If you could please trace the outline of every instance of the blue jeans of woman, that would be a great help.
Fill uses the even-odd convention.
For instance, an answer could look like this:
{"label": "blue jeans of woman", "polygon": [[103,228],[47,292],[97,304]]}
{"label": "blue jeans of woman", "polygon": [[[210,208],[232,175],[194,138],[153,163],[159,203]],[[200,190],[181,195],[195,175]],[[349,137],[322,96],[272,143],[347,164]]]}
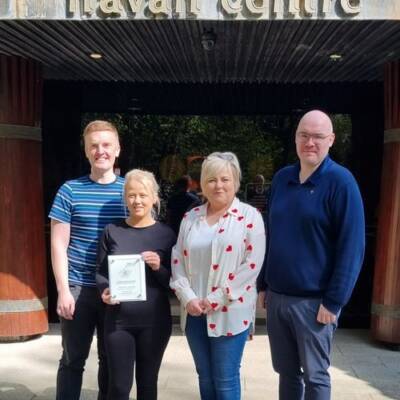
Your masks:
{"label": "blue jeans of woman", "polygon": [[240,365],[245,343],[248,336],[248,329],[241,333],[233,336],[209,337],[207,333],[207,323],[206,316],[196,317],[188,316],[185,330],[188,343],[192,353],[198,375],[201,399],[204,400],[240,400],[241,396],[240,373]]}

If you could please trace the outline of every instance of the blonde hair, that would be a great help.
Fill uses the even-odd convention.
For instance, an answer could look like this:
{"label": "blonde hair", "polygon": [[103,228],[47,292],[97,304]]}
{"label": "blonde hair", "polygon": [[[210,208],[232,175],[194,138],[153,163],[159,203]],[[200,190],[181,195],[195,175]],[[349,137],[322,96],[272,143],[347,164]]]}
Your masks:
{"label": "blonde hair", "polygon": [[112,123],[107,121],[101,120],[94,120],[87,124],[83,132],[83,139],[85,139],[90,133],[100,131],[109,131],[114,133],[119,141],[119,135],[116,126]]}
{"label": "blonde hair", "polygon": [[157,215],[160,211],[159,185],[158,184],[153,173],[149,171],[138,169],[133,169],[128,172],[125,176],[124,191],[124,195],[126,195],[127,186],[130,181],[133,180],[140,182],[153,197],[155,200],[154,208]]}
{"label": "blonde hair", "polygon": [[232,173],[234,184],[235,192],[239,191],[241,176],[241,171],[238,159],[234,153],[230,152],[214,152],[205,158],[202,164],[201,171],[200,183],[202,188],[203,193],[207,182],[211,177],[215,177],[221,170],[225,169],[229,169]]}

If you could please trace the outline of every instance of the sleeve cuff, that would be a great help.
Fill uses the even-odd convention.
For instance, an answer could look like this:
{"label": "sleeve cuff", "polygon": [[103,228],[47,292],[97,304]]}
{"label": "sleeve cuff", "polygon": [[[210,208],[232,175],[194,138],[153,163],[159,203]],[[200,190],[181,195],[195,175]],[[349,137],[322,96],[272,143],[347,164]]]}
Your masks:
{"label": "sleeve cuff", "polygon": [[324,300],[323,298],[322,304],[327,310],[336,315],[339,313],[342,307],[343,306],[339,304],[331,301],[330,300],[325,298]]}
{"label": "sleeve cuff", "polygon": [[198,298],[197,297],[193,291],[189,288],[180,291],[179,296],[181,302],[184,307],[186,307],[187,303],[194,299]]}
{"label": "sleeve cuff", "polygon": [[221,306],[226,305],[227,301],[227,299],[223,292],[224,291],[220,288],[217,289],[217,290],[207,295],[207,300],[212,304],[216,304],[216,305],[215,309],[219,309]]}

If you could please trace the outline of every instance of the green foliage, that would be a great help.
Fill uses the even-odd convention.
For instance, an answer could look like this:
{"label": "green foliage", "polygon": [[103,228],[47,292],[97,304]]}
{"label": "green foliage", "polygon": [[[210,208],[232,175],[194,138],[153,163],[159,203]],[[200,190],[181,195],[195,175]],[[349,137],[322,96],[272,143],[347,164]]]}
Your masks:
{"label": "green foliage", "polygon": [[349,115],[337,114],[332,116],[331,116],[334,128],[335,136],[335,142],[331,150],[331,156],[338,162],[345,165],[348,164],[350,155],[351,145],[352,127],[351,118]]}
{"label": "green foliage", "polygon": [[[257,173],[262,173],[269,181],[280,161],[283,149],[281,141],[269,117],[215,116],[157,116],[153,115],[131,116],[124,114],[86,114],[83,119],[83,126],[88,122],[97,118],[107,119],[115,123],[119,131],[121,139],[122,152],[119,164],[123,173],[132,168],[137,167],[149,169],[166,180],[172,180],[179,177],[182,170],[181,165],[187,165],[187,158],[193,156],[206,156],[215,151],[231,151],[238,155],[243,171],[243,179],[244,183],[251,181]],[[177,161],[176,172],[174,175],[174,166],[170,164],[173,159]]]}
{"label": "green foliage", "polygon": [[[297,161],[294,143],[294,134],[299,118],[287,115],[257,116],[171,116],[115,114],[91,114],[83,115],[82,128],[92,119],[105,119],[111,121],[116,125],[120,135],[122,151],[118,163],[123,175],[132,168],[147,169],[155,173],[161,184],[162,196],[166,198],[170,192],[173,182],[183,174],[190,173],[194,179],[199,179],[201,158],[215,151],[233,151],[238,157],[243,171],[242,188],[254,179],[255,174],[263,174],[267,182],[270,181],[276,170],[287,164]],[[334,159],[341,163],[346,164],[350,152],[351,140],[351,118],[347,115],[332,115],[336,136],[336,140],[331,152]],[[199,156],[199,160],[188,166],[188,157]]]}

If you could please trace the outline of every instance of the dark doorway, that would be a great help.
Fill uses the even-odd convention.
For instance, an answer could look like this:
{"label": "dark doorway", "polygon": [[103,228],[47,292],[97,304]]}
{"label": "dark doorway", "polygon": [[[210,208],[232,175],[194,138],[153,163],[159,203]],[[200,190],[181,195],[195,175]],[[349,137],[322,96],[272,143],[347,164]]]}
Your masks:
{"label": "dark doorway", "polygon": [[[123,150],[119,165],[122,174],[134,166],[153,170],[163,185],[163,196],[167,198],[174,179],[183,172],[187,172],[188,159],[206,155],[215,150],[236,152],[240,159],[244,174],[240,196],[246,197],[245,188],[257,173],[262,173],[268,182],[277,169],[295,160],[293,141],[294,130],[301,115],[310,108],[321,108],[333,115],[337,139],[332,155],[334,159],[349,167],[358,180],[364,200],[367,224],[367,254],[362,273],[350,303],[342,313],[341,326],[365,327],[369,326],[376,226],[376,212],[379,195],[380,172],[383,142],[383,104],[381,84],[329,85],[217,85],[130,84],[49,82],[45,82],[43,120],[43,143],[44,175],[46,211],[48,210],[58,186],[66,180],[86,173],[88,168],[82,150],[80,137],[83,125],[87,120],[100,117],[115,120],[122,134]],[[55,309],[56,294],[49,260],[48,264],[50,321],[57,320]],[[196,175],[195,169],[188,172]]]}

